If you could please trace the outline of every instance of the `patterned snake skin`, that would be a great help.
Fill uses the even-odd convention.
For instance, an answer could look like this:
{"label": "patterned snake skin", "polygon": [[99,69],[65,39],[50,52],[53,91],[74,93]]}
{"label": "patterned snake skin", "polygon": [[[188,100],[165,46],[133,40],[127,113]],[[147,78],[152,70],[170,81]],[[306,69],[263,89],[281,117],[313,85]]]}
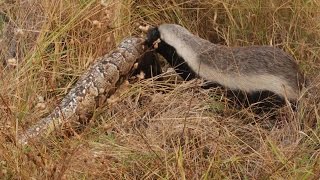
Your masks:
{"label": "patterned snake skin", "polygon": [[46,117],[42,119],[30,128],[18,135],[17,140],[18,144],[27,144],[32,139],[50,134],[52,132],[57,128],[61,127],[62,124],[88,118],[88,116],[100,101],[110,96],[123,81],[132,68],[134,64],[142,55],[144,51],[142,38],[130,37],[121,42],[118,47],[109,54],[99,58],[96,61],[85,74],[81,76],[79,80],[62,101],[53,111],[53,112]]}

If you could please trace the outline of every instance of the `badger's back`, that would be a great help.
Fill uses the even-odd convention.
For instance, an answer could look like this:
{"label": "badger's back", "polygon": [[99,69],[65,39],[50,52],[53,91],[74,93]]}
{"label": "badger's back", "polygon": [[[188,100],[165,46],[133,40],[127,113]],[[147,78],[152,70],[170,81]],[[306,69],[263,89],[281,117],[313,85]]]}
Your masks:
{"label": "badger's back", "polygon": [[265,46],[254,46],[230,48],[230,47],[216,45],[193,34],[181,26],[172,24],[166,24],[159,26],[160,39],[176,50],[176,52],[194,72],[204,79],[215,82],[228,88],[241,90],[249,93],[257,91],[270,91],[276,93],[282,97],[286,97],[290,100],[296,100],[299,96],[300,87],[299,84],[302,83],[302,77],[299,72],[297,64],[292,57],[283,51],[277,48]]}
{"label": "badger's back", "polygon": [[299,95],[300,88],[299,84],[303,82],[302,78],[297,65],[291,56],[277,48],[265,46],[256,46],[233,48],[218,46],[214,46],[213,48],[198,54],[196,60],[200,64],[194,66],[196,71],[203,78],[217,82],[222,85],[234,89],[239,89],[247,92],[251,92],[267,90],[292,100],[297,99]]}

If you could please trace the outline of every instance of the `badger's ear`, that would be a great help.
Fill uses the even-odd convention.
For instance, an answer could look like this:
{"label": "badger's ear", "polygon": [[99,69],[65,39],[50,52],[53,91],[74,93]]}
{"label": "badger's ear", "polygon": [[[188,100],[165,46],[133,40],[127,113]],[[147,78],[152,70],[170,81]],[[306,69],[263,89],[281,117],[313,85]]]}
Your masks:
{"label": "badger's ear", "polygon": [[153,27],[155,28],[150,28],[147,33],[145,44],[145,45],[149,47],[153,47],[154,43],[160,38],[160,33],[157,27]]}

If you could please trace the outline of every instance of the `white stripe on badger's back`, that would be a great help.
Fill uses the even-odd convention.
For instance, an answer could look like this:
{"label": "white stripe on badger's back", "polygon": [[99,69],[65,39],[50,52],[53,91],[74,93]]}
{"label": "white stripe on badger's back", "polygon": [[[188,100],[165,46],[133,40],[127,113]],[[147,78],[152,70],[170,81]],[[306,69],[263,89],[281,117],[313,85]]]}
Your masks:
{"label": "white stripe on badger's back", "polygon": [[[163,24],[158,27],[160,34],[160,38],[164,41],[171,46],[175,48],[177,54],[185,60],[189,67],[201,77],[209,81],[216,82],[228,88],[241,90],[249,93],[257,91],[266,90],[273,92],[283,97],[293,100],[298,98],[298,94],[297,90],[292,88],[285,79],[274,75],[265,73],[263,74],[247,75],[243,72],[225,73],[213,66],[210,66],[206,63],[201,63],[202,59],[199,59],[199,55],[209,49],[211,48],[207,46],[216,46],[208,41],[200,38],[192,34],[187,30],[180,26],[172,24]],[[211,56],[207,58],[212,58]]]}

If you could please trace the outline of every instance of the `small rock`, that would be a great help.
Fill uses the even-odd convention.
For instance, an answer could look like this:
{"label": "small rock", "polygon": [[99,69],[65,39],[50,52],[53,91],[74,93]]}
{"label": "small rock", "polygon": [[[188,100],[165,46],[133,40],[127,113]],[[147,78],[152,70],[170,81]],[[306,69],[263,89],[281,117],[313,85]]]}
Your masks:
{"label": "small rock", "polygon": [[93,25],[100,29],[102,27],[102,23],[101,22],[97,20],[93,20],[92,23]]}
{"label": "small rock", "polygon": [[7,64],[11,66],[17,66],[17,59],[13,58],[9,58],[8,60],[7,58]]}

